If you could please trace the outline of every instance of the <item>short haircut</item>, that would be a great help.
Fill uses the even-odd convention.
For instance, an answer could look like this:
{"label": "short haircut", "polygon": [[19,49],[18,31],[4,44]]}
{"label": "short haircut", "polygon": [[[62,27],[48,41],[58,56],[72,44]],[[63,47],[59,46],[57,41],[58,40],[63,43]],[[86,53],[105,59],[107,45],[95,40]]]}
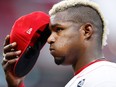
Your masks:
{"label": "short haircut", "polygon": [[[95,25],[93,26],[96,26],[99,30],[100,28],[99,32],[101,32],[100,37],[101,35],[102,42],[102,46],[105,46],[107,44],[106,39],[107,41],[107,36],[108,32],[106,28],[106,25],[103,14],[102,13],[99,8],[99,6],[95,3],[91,1],[87,0],[64,0],[60,2],[56,4],[55,4],[49,12],[49,16],[50,14],[51,16],[57,13],[58,12],[64,11],[68,9],[70,11],[71,11],[70,8],[76,9],[74,8],[76,7],[78,8],[82,10],[78,10],[79,12],[77,13],[81,15],[81,17],[79,18],[82,18],[82,14],[83,15],[83,19],[81,19],[80,20],[79,22],[85,22],[89,21],[91,23]],[[75,11],[70,12],[73,14],[74,12],[74,14],[78,12]],[[85,15],[88,15],[89,14],[88,18],[84,18],[88,16]],[[89,12],[86,14],[84,13]],[[93,19],[93,20],[90,19],[94,18]],[[75,21],[76,23],[76,20]]]}

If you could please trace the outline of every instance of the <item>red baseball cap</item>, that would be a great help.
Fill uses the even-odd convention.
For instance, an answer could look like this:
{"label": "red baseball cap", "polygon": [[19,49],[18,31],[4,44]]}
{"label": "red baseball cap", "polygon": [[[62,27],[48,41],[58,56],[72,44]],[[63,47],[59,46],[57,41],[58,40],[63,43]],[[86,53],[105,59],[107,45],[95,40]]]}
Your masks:
{"label": "red baseball cap", "polygon": [[16,50],[21,50],[22,53],[21,54],[19,57],[18,61],[15,64],[13,70],[13,72],[16,76],[21,77],[26,75],[33,67],[36,62],[39,55],[41,49],[44,45],[46,43],[48,36],[49,38],[50,32],[48,28],[48,26],[50,19],[48,15],[46,13],[38,11],[39,12],[34,12],[23,16],[16,20],[12,28],[10,35],[10,43],[14,42],[18,43],[17,44]]}

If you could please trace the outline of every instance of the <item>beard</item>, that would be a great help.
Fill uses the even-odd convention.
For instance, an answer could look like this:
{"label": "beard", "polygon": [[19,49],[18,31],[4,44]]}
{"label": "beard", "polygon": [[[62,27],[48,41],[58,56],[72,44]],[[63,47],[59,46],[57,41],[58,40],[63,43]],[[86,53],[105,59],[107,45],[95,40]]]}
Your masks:
{"label": "beard", "polygon": [[55,63],[58,65],[63,64],[65,60],[65,57],[59,57],[61,58],[55,57],[57,58],[54,58]]}

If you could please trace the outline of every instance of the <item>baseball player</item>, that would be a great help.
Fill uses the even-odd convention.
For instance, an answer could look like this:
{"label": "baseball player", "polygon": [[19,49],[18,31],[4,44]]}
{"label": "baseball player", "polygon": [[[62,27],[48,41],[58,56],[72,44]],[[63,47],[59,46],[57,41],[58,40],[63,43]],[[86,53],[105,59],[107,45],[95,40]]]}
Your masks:
{"label": "baseball player", "polygon": [[[52,9],[51,9],[49,13],[50,15],[50,22],[49,26],[51,33],[47,41],[50,45],[50,52],[53,56],[56,64],[59,65],[72,65],[72,67],[74,71],[74,77],[67,83],[65,87],[116,87],[116,74],[115,76],[116,70],[116,64],[108,61],[105,58],[102,51],[103,48],[106,44],[106,40],[107,34],[105,21],[103,16],[100,10],[98,5],[91,1],[87,0],[64,0],[54,5]],[[9,87],[24,87],[23,80],[23,78],[18,78],[13,75],[8,71],[12,64],[12,67],[16,60],[13,56],[19,56],[21,52],[19,51],[15,51],[11,53],[7,50],[13,49],[16,47],[16,43],[11,43],[9,46],[9,36],[7,36],[4,48],[4,59],[2,63],[3,67],[5,71],[7,83],[8,83]],[[8,58],[8,54],[10,55]],[[9,58],[10,60],[7,59]],[[7,61],[4,60],[6,59]]]}

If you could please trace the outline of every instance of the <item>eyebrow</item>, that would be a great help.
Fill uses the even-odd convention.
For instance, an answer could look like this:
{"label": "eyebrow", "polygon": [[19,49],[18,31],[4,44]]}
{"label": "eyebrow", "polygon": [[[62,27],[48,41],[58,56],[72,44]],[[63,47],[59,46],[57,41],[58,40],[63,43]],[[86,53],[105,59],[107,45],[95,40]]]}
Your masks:
{"label": "eyebrow", "polygon": [[57,26],[63,26],[60,24],[54,24],[50,26],[52,27],[50,28],[53,28]]}

